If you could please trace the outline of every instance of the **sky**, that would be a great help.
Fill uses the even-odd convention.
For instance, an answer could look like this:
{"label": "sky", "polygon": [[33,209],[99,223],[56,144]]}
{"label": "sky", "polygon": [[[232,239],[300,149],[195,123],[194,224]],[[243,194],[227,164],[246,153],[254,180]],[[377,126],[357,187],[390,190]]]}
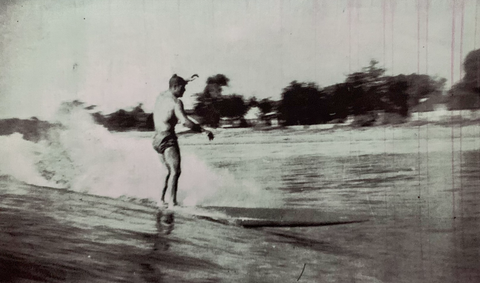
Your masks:
{"label": "sky", "polygon": [[97,106],[98,110],[109,113],[121,108],[131,108],[142,102],[146,111],[151,111],[157,95],[168,88],[168,80],[175,73],[186,78],[198,73],[200,78],[189,84],[183,100],[187,109],[194,106],[194,94],[203,91],[207,77],[220,73],[230,78],[230,86],[224,89],[224,94],[240,94],[246,97],[280,99],[282,90],[292,81],[314,82],[323,87],[344,81],[347,75],[369,65],[370,59],[376,59],[389,75],[418,73],[447,78],[447,88],[463,77],[462,62],[468,52],[480,48],[480,25],[477,20],[480,9],[480,0],[346,0],[342,1],[314,0],[76,0],[67,1],[54,0],[5,0],[0,2],[0,118],[16,117],[27,118],[34,116],[46,120],[52,119],[59,103],[76,99]]}

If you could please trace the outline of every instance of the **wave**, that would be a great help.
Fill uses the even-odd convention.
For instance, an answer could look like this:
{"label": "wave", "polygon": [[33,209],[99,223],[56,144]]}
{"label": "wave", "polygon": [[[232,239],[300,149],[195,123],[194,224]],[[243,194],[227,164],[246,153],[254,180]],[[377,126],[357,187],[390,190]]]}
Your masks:
{"label": "wave", "polygon": [[[128,199],[148,199],[158,203],[164,182],[166,171],[152,147],[150,138],[135,137],[134,135],[112,133],[102,126],[95,124],[90,114],[84,109],[73,104],[66,103],[61,106],[55,118],[56,127],[43,128],[40,141],[27,141],[19,132],[6,136],[0,136],[0,153],[4,157],[0,164],[0,175],[9,175],[21,181],[34,185],[68,189],[79,192],[116,198],[121,197]],[[178,200],[185,205],[263,206],[267,203],[272,204],[276,198],[263,190],[251,180],[239,180],[226,169],[213,168],[190,151],[182,151],[182,175],[179,183]]]}

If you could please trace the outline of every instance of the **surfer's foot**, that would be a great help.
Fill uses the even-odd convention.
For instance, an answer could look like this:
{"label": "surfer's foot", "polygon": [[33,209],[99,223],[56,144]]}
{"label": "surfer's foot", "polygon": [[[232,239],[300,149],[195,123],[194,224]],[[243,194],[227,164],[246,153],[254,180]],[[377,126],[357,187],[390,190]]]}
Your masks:
{"label": "surfer's foot", "polygon": [[169,204],[166,202],[162,200],[161,202],[160,200],[159,207],[160,209],[164,208],[168,208]]}
{"label": "surfer's foot", "polygon": [[171,208],[175,207],[179,205],[177,202],[168,202],[162,201],[159,203],[159,207],[158,207],[160,210],[165,209]]}
{"label": "surfer's foot", "polygon": [[168,204],[168,207],[171,208],[178,206],[178,203],[176,202],[172,202]]}

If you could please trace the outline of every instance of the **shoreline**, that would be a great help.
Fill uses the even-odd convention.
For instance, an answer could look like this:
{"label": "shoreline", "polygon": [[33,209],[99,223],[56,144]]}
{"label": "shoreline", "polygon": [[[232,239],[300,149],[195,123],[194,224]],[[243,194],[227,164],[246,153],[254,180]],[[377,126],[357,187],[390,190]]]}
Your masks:
{"label": "shoreline", "polygon": [[[316,125],[308,127],[299,126],[265,129],[261,130],[252,128],[216,129],[214,133],[216,138],[212,141],[208,141],[204,135],[184,131],[183,126],[177,129],[179,143],[184,146],[237,145],[245,145],[315,143],[330,145],[329,147],[337,148],[343,145],[363,147],[363,143],[371,143],[380,146],[384,149],[383,153],[393,151],[412,152],[413,149],[421,148],[421,151],[431,151],[440,146],[442,151],[448,148],[456,150],[480,149],[480,125],[465,125],[445,126],[429,124],[419,126],[403,124],[399,125],[377,126],[365,128],[356,128],[348,126],[335,126],[325,129],[325,125]],[[134,132],[112,133],[116,135],[139,139],[152,139],[155,132]]]}

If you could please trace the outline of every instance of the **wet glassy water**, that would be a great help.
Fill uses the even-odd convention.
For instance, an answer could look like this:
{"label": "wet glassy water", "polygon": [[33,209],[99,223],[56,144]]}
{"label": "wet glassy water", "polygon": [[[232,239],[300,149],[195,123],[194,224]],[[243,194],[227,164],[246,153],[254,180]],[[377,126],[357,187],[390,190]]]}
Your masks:
{"label": "wet glassy water", "polygon": [[[426,142],[415,140],[314,142],[294,142],[269,140],[244,144],[225,144],[212,147],[186,146],[186,150],[192,150],[215,167],[227,168],[239,179],[251,179],[270,192],[281,195],[285,206],[293,209],[305,207],[345,214],[354,214],[371,220],[364,223],[308,228],[266,228],[262,230],[261,237],[251,244],[249,253],[253,254],[250,274],[272,278],[277,274],[289,276],[298,271],[306,282],[385,282],[478,282],[480,278],[480,176],[480,151],[475,149],[478,143],[477,139],[439,139]],[[267,266],[253,265],[255,259]]]}

